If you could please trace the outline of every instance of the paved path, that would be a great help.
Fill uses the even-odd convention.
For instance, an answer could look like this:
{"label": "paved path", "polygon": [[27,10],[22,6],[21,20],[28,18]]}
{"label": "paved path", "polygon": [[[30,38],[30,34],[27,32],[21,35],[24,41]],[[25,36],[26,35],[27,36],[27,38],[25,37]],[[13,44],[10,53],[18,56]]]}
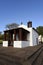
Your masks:
{"label": "paved path", "polygon": [[[27,64],[23,64],[25,62],[25,59],[26,59],[31,56],[36,51],[41,47],[41,45],[38,46],[34,46],[34,47],[27,47],[27,48],[22,48],[22,49],[21,48],[12,48],[12,47],[4,48],[4,47],[0,47],[0,65],[22,65],[23,64],[23,65],[27,65]],[[43,65],[43,51],[41,53],[38,58],[42,58],[42,62],[41,62],[41,65]],[[39,60],[39,59],[36,59]],[[28,60],[27,60],[28,61]],[[24,62],[23,61],[24,61]],[[37,61],[36,61],[37,62]],[[22,62],[22,63],[21,63]],[[28,64],[29,65],[29,64]],[[35,64],[34,65],[35,65]]]}
{"label": "paved path", "polygon": [[33,65],[43,65],[43,50],[41,53],[35,61]]}

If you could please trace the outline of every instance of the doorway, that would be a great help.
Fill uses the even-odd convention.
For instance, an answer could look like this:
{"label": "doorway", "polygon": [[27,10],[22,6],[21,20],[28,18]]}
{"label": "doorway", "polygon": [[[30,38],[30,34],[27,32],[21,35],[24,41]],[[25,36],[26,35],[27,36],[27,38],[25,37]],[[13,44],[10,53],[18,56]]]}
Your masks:
{"label": "doorway", "polygon": [[10,31],[8,37],[9,38],[8,41],[8,46],[13,46],[13,31]]}

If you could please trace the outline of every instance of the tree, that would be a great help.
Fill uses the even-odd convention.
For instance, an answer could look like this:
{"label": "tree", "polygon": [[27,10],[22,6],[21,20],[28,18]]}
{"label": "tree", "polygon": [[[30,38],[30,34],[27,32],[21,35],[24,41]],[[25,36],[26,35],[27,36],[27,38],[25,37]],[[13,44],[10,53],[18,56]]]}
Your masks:
{"label": "tree", "polygon": [[13,29],[19,26],[18,24],[14,23],[10,24],[8,24],[6,25],[6,29]]}
{"label": "tree", "polygon": [[43,37],[43,26],[40,26],[35,29],[38,31],[39,35],[42,35]]}
{"label": "tree", "polygon": [[2,34],[1,30],[0,32],[0,36]]}
{"label": "tree", "polygon": [[3,39],[4,35],[3,36],[2,32],[0,32],[0,43],[2,44]]}

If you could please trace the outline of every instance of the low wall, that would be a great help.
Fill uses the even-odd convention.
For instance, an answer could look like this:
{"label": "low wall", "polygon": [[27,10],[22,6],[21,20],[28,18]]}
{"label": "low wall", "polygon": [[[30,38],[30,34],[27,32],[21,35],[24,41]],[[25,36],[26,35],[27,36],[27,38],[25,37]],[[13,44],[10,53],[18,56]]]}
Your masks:
{"label": "low wall", "polygon": [[29,41],[22,41],[21,44],[22,42],[21,46],[22,44],[22,48],[30,46],[29,45]]}
{"label": "low wall", "polygon": [[13,47],[18,48],[22,48],[30,46],[29,45],[29,41],[14,41],[13,46]]}
{"label": "low wall", "polygon": [[[13,47],[16,48],[22,48],[30,46],[29,45],[29,41],[14,41],[13,43]],[[8,41],[3,41],[2,47],[3,46],[4,47],[8,47]]]}
{"label": "low wall", "polygon": [[17,48],[21,48],[21,41],[14,41],[13,46],[13,47]]}
{"label": "low wall", "polygon": [[2,47],[3,46],[4,47],[8,47],[8,41],[3,41]]}

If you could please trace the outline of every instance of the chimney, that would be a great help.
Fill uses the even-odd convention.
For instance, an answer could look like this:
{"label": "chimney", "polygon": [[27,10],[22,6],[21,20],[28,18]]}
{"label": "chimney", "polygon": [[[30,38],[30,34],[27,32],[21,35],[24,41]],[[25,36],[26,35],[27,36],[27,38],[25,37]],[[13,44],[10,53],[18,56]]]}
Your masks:
{"label": "chimney", "polygon": [[32,27],[32,21],[30,21],[27,23],[27,27]]}

